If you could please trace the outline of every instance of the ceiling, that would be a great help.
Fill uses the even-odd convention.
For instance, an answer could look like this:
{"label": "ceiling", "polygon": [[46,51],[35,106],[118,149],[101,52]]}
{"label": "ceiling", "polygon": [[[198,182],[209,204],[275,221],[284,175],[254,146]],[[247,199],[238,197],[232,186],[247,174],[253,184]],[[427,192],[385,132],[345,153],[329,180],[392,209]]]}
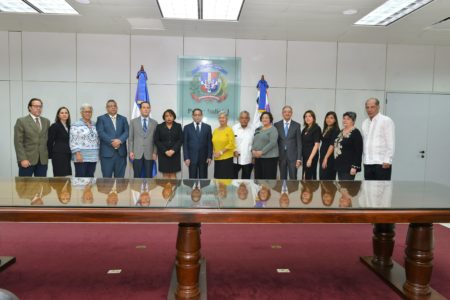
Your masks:
{"label": "ceiling", "polygon": [[[0,13],[0,31],[29,31],[95,33],[128,34],[167,35],[229,38],[285,40],[328,41],[383,43],[401,43],[450,45],[450,25],[432,29],[431,25],[450,16],[450,0],[436,0],[422,8],[387,27],[375,28],[352,26],[354,22],[381,4],[385,0],[245,0],[239,22],[188,21],[174,20],[162,20],[163,30],[133,29],[128,20],[133,19],[144,22],[160,23],[161,16],[155,0],[93,0],[87,5],[80,4],[73,0],[67,0],[81,15],[77,16],[47,15],[33,15]],[[342,10],[357,9],[358,13],[354,15],[343,15]]]}

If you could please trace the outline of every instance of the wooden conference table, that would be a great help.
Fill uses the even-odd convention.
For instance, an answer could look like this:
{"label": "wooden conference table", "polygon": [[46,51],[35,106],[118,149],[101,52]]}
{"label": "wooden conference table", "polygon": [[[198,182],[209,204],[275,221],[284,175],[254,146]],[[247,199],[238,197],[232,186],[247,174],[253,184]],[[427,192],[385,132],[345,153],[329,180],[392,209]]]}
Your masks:
{"label": "wooden conference table", "polygon": [[[404,298],[419,299],[446,299],[429,286],[432,271],[433,251],[433,223],[450,222],[450,187],[428,182],[360,181],[264,181],[242,180],[180,180],[65,178],[14,178],[0,180],[0,222],[178,222],[179,226],[176,244],[175,273],[168,298],[185,299],[206,299],[204,261],[201,255],[200,228],[202,223],[373,223],[373,256],[362,256],[361,261],[377,274]],[[405,254],[405,269],[391,259],[394,245],[395,223],[409,223]],[[0,270],[14,263],[15,258],[3,256],[0,260]]]}

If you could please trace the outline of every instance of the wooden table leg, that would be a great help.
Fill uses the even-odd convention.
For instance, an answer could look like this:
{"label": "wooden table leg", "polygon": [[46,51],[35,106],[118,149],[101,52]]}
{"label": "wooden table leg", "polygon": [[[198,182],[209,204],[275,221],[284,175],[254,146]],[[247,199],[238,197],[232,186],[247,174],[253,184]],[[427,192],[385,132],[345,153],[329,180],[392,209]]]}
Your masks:
{"label": "wooden table leg", "polygon": [[383,224],[374,224],[373,229],[373,233],[372,242],[373,252],[372,263],[381,267],[391,267],[393,264],[391,259],[394,247],[395,241],[394,239],[395,235],[395,224]]}
{"label": "wooden table leg", "polygon": [[201,265],[200,261],[201,257],[200,248],[201,250],[200,231],[201,223],[180,223],[179,226],[176,246],[177,252],[175,265],[178,284],[175,294],[177,299],[200,299],[199,277]]}
{"label": "wooden table leg", "polygon": [[406,280],[403,286],[406,292],[414,296],[425,296],[431,294],[430,281],[433,267],[432,263],[433,259],[433,250],[434,246],[433,231],[433,224],[413,224],[415,223],[409,225],[406,241],[407,246],[405,250],[405,264]]}
{"label": "wooden table leg", "polygon": [[374,256],[360,257],[361,261],[366,265],[400,295],[403,299],[447,299],[441,295],[430,287],[429,284],[431,277],[433,253],[433,229],[432,224],[410,224],[407,237],[407,247],[405,251],[405,268],[395,262],[391,259],[394,242],[394,228],[393,224],[375,224],[374,230],[373,243]]}

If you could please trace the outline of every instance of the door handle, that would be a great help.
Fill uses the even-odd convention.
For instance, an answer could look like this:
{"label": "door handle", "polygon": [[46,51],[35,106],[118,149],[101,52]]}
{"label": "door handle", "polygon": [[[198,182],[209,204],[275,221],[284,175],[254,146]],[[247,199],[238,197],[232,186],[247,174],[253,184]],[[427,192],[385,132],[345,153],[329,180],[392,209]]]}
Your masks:
{"label": "door handle", "polygon": [[422,154],[425,154],[425,151],[423,150],[418,153]]}

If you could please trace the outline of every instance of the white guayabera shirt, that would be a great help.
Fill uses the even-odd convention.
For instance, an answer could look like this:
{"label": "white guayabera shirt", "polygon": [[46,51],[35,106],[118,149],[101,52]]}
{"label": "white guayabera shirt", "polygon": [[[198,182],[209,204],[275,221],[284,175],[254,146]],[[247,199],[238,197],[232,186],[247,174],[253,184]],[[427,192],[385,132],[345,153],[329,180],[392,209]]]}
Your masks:
{"label": "white guayabera shirt", "polygon": [[379,113],[375,117],[366,119],[362,124],[363,146],[363,163],[368,165],[388,163],[392,164],[395,148],[395,126],[393,121],[388,117]]}
{"label": "white guayabera shirt", "polygon": [[238,151],[240,154],[239,158],[234,157],[232,161],[236,164],[243,165],[252,164],[252,155],[251,150],[255,129],[251,124],[248,124],[246,128],[242,128],[241,124],[237,122],[232,128],[235,135],[235,142],[237,146],[236,151]]}

